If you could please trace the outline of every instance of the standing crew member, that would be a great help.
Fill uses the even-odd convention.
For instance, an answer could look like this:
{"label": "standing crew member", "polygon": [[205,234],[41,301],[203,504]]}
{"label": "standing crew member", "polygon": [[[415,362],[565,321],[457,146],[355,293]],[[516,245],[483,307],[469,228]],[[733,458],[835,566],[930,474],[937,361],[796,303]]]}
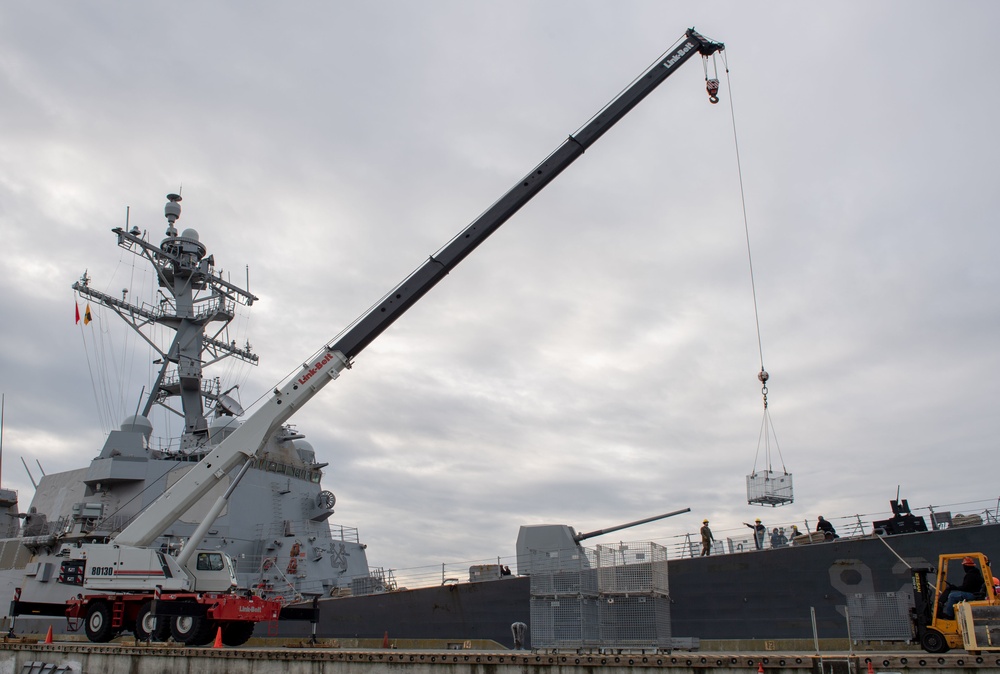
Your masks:
{"label": "standing crew member", "polygon": [[702,544],[701,556],[709,556],[711,553],[711,546],[714,539],[711,529],[709,527],[709,520],[705,519],[700,531]]}
{"label": "standing crew member", "polygon": [[754,537],[755,545],[757,550],[763,550],[763,545],[764,537],[766,533],[766,528],[761,522],[760,518],[756,518],[755,524],[751,524],[744,522],[744,524],[754,530]]}

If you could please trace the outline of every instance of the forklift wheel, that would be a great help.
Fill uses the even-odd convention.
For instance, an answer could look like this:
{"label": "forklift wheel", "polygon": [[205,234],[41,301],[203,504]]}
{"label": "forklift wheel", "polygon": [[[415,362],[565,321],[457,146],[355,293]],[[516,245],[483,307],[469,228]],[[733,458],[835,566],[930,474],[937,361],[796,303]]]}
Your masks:
{"label": "forklift wheel", "polygon": [[949,647],[946,639],[941,633],[933,629],[927,629],[921,636],[920,641],[922,648],[929,653],[944,653],[948,651]]}

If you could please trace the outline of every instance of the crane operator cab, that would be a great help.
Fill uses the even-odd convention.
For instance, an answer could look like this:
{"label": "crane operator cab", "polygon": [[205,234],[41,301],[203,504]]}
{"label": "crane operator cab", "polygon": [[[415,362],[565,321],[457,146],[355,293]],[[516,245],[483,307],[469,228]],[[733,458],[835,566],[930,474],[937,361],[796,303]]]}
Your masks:
{"label": "crane operator cab", "polygon": [[225,553],[215,550],[198,550],[188,563],[186,568],[194,582],[194,589],[200,591],[226,591],[237,586],[234,562]]}

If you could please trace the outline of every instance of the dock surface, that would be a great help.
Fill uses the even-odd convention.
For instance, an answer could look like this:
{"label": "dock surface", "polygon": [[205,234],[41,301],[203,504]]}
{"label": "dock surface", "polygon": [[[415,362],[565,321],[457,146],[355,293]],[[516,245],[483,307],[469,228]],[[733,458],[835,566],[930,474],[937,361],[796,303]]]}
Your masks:
{"label": "dock surface", "polygon": [[185,648],[173,645],[148,645],[69,643],[0,643],[0,674],[57,674],[61,672],[85,674],[160,674],[176,672],[206,674],[382,674],[511,674],[595,674],[626,674],[638,669],[666,669],[671,674],[754,673],[777,674],[884,674],[931,670],[944,674],[976,672],[1000,674],[1000,652],[972,654],[957,651],[939,655],[910,651],[838,653],[710,652],[547,653],[526,651],[353,649],[314,647]]}

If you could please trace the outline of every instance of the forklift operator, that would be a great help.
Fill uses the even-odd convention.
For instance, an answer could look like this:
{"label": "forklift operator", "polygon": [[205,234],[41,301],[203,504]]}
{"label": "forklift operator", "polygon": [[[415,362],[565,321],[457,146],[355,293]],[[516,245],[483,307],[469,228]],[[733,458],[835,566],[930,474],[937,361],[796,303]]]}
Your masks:
{"label": "forklift operator", "polygon": [[942,611],[944,617],[951,620],[955,619],[954,606],[957,602],[973,600],[984,589],[984,579],[974,560],[970,556],[962,559],[962,565],[965,572],[961,585],[957,586],[948,583],[948,590]]}

